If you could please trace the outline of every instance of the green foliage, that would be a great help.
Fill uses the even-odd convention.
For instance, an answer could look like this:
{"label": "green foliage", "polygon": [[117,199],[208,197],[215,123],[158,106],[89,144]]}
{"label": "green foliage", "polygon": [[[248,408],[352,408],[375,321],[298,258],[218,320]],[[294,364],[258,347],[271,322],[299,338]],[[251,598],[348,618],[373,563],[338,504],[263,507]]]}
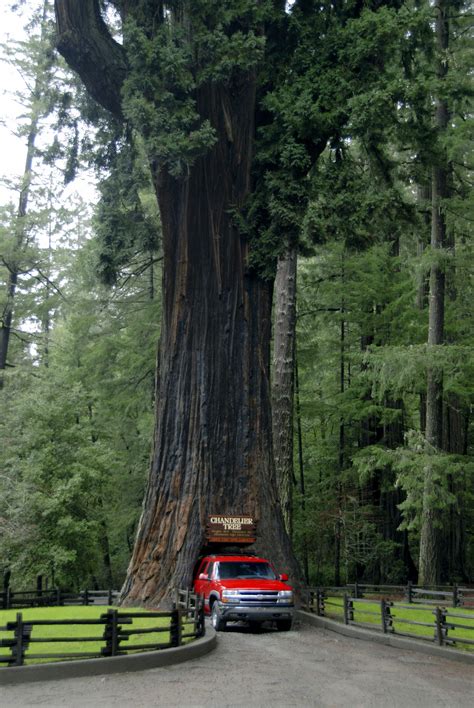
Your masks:
{"label": "green foliage", "polygon": [[127,116],[143,136],[148,156],[159,169],[165,167],[174,176],[183,177],[197,158],[209,149],[216,141],[215,128],[206,117],[201,116],[196,101],[198,92],[205,84],[214,83],[231,84],[239,75],[252,69],[263,56],[264,36],[258,36],[257,29],[265,13],[266,3],[260,4],[247,0],[239,2],[206,2],[191,0],[178,9],[163,16],[157,27],[151,33],[146,13],[141,19],[140,7],[130,17],[124,27],[125,45],[130,65],[130,71],[124,87],[124,109]]}
{"label": "green foliage", "polygon": [[31,585],[38,573],[63,586],[77,587],[81,584],[119,585],[124,574],[140,508],[152,430],[154,365],[159,319],[159,300],[150,300],[150,264],[128,272],[110,293],[95,283],[93,271],[97,246],[90,242],[79,254],[69,252],[70,268],[67,278],[67,319],[57,323],[49,342],[48,366],[37,367],[29,362],[9,373],[2,396],[5,414],[0,422],[0,436],[4,442],[0,456],[0,555],[4,567],[10,567],[15,585]]}
{"label": "green foliage", "polygon": [[[35,380],[36,405],[32,406],[27,397],[17,395],[10,403],[7,416],[2,420],[2,437],[7,443],[2,465],[3,475],[2,515],[3,519],[2,554],[5,563],[31,583],[36,572],[47,575],[53,572],[59,582],[76,583],[84,570],[85,575],[92,574],[97,563],[97,547],[93,541],[98,532],[97,521],[89,512],[93,507],[91,501],[97,494],[98,477],[88,464],[98,453],[88,449],[87,428],[79,424],[87,415],[87,398],[78,386],[72,386],[60,378],[53,381],[49,378]],[[22,386],[20,373],[16,386]],[[15,433],[13,441],[10,434],[13,429]],[[22,527],[24,531],[18,535],[17,530]]]}
{"label": "green foliage", "polygon": [[101,196],[95,218],[95,233],[100,245],[99,259],[97,269],[101,280],[110,285],[116,282],[122,268],[147,255],[150,259],[158,249],[161,230],[156,205],[149,197],[152,191],[150,177],[144,158],[133,145],[124,143],[111,162],[109,176],[102,180],[99,187]]}

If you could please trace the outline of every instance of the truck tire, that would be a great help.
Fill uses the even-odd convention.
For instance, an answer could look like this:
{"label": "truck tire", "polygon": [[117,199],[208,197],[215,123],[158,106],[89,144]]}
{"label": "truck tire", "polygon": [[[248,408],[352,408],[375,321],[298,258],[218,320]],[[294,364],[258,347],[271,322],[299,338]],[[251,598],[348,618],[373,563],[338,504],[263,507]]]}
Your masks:
{"label": "truck tire", "polygon": [[292,626],[292,619],[282,619],[280,620],[276,620],[276,626],[279,631],[290,631]]}
{"label": "truck tire", "polygon": [[224,631],[226,627],[226,621],[221,617],[217,601],[215,601],[212,606],[211,611],[211,623],[213,627],[216,631]]}

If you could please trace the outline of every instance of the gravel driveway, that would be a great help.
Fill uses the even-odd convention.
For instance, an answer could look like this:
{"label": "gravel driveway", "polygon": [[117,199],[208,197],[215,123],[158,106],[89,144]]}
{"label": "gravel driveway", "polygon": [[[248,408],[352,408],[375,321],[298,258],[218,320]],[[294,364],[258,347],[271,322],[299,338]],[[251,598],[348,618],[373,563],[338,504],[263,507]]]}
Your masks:
{"label": "gravel driveway", "polygon": [[332,632],[298,624],[293,632],[281,633],[271,630],[253,633],[244,628],[232,628],[219,635],[219,645],[215,651],[202,658],[179,665],[137,673],[1,687],[0,692],[0,708],[27,708],[31,706],[46,706],[50,708],[147,708],[157,706],[255,707],[300,706],[402,707],[457,707],[474,705],[474,670],[473,666],[359,640],[342,637]]}

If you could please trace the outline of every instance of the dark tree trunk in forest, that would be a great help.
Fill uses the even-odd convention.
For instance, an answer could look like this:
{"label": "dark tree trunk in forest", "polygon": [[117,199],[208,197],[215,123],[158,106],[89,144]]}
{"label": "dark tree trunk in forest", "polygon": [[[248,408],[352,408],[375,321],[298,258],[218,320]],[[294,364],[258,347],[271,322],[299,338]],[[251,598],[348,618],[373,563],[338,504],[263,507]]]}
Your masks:
{"label": "dark tree trunk in forest", "polygon": [[303,444],[299,383],[298,357],[296,351],[296,340],[295,343],[295,405],[298,455],[299,483],[301,499],[301,515],[303,528],[302,549],[302,562],[305,582],[309,584],[309,556],[307,524],[306,497],[305,467],[303,453]]}
{"label": "dark tree trunk in forest", "polygon": [[272,390],[272,411],[273,445],[278,489],[280,501],[288,533],[292,536],[292,514],[293,488],[295,483],[293,453],[293,437],[295,366],[296,289],[297,271],[297,252],[295,247],[288,247],[278,259],[277,274],[275,279]]}
{"label": "dark tree trunk in forest", "polygon": [[[256,80],[251,71],[239,74],[229,85],[207,84],[199,89],[195,98],[200,119],[208,119],[216,131],[218,142],[192,165],[186,178],[177,179],[164,169],[154,169],[154,156],[149,154],[162,221],[164,262],[162,327],[156,391],[156,420],[153,457],[143,510],[128,574],[122,593],[122,602],[155,606],[177,586],[189,586],[194,565],[205,542],[204,530],[209,513],[251,514],[258,520],[256,550],[272,558],[279,568],[298,574],[277,497],[272,447],[269,372],[272,286],[248,268],[248,242],[240,236],[231,213],[240,210],[251,191]],[[98,3],[89,1],[85,25],[72,0],[56,0],[61,52],[88,82],[94,81],[89,64],[75,58],[68,33],[71,17],[76,23],[74,33],[88,32],[100,41],[100,32],[89,30]],[[106,55],[108,43],[96,50],[97,56]],[[81,44],[76,37],[73,48],[80,51]],[[120,80],[121,64],[112,81]]]}
{"label": "dark tree trunk in forest", "polygon": [[[417,195],[418,211],[420,212],[423,228],[417,239],[417,255],[420,260],[429,244],[429,239],[431,219],[431,184],[429,185],[419,185],[417,188]],[[429,284],[426,272],[422,270],[418,277],[416,300],[416,305],[419,310],[423,310],[428,304]]]}
{"label": "dark tree trunk in forest", "polygon": [[[465,478],[458,479],[450,473],[448,479],[448,491],[456,500],[445,513],[444,524],[447,530],[442,539],[443,554],[442,577],[451,583],[469,582],[466,560],[467,543],[466,522],[463,512],[463,508],[467,492]],[[469,411],[454,393],[446,397],[443,414],[443,451],[458,455],[468,455],[468,448]]]}
{"label": "dark tree trunk in forest", "polygon": [[[445,267],[440,257],[446,246],[446,223],[445,208],[443,202],[448,196],[448,175],[449,167],[444,148],[438,147],[439,153],[436,157],[432,170],[432,201],[431,244],[434,260],[430,272],[428,357],[431,349],[444,343]],[[436,479],[432,467],[428,464],[425,469],[423,496],[422,522],[420,540],[419,584],[434,585],[439,582],[441,565],[440,550],[440,516],[436,502],[438,496]],[[442,372],[434,364],[430,363],[427,375],[426,414],[426,428],[425,435],[428,451],[434,454],[443,447],[443,389]],[[447,75],[448,69],[446,55],[449,37],[449,0],[436,0],[434,5],[436,16],[435,26],[436,34],[436,42],[439,55],[437,74],[441,81]],[[438,96],[436,100],[435,123],[440,136],[444,133],[448,125],[449,113],[446,101]]]}

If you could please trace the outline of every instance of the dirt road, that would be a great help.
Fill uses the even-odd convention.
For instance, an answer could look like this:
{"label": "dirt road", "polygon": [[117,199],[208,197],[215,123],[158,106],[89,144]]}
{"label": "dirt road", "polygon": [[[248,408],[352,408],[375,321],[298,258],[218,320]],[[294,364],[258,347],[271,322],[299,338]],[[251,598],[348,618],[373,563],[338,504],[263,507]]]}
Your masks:
{"label": "dirt road", "polygon": [[219,708],[224,707],[266,708],[301,706],[333,707],[338,706],[385,708],[438,707],[454,708],[474,706],[474,667],[413,652],[403,652],[394,648],[343,637],[328,631],[301,625],[295,631],[279,633],[270,630],[255,634],[242,628],[220,633],[218,648],[208,656],[184,664],[137,673],[2,687],[0,691],[0,708],[28,708],[34,706],[53,708],[149,708],[157,706],[167,706]]}

